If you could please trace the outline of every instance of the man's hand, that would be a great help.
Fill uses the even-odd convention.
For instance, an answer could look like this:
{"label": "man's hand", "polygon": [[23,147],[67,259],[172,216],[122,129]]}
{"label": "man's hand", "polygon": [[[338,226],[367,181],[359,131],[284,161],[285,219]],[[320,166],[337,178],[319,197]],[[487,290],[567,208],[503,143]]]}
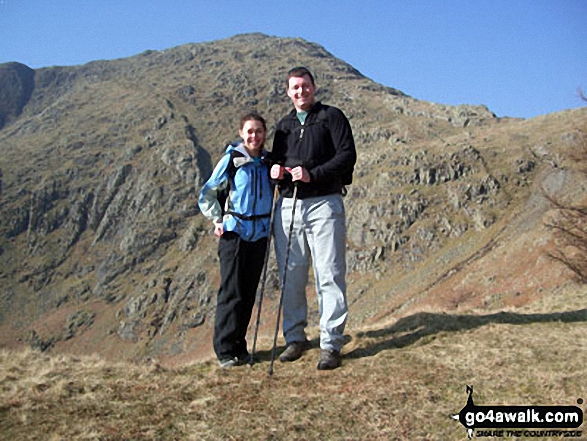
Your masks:
{"label": "man's hand", "polygon": [[221,237],[223,234],[223,224],[221,223],[214,223],[214,235],[218,237]]}
{"label": "man's hand", "polygon": [[311,182],[310,181],[310,175],[308,171],[304,168],[300,166],[298,166],[294,168],[286,168],[284,169],[290,173],[292,177],[292,181],[301,181],[307,183]]}
{"label": "man's hand", "polygon": [[270,176],[272,179],[281,180],[283,179],[285,171],[284,167],[278,164],[274,164],[271,168],[270,172]]}

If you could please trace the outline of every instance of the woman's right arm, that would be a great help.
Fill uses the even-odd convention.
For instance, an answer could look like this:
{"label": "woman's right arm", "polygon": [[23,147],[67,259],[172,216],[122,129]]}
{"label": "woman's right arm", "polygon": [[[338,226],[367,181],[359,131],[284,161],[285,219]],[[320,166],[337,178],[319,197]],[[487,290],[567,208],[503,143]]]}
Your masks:
{"label": "woman's right arm", "polygon": [[200,209],[203,215],[212,221],[215,225],[222,224],[222,208],[217,198],[219,192],[225,190],[228,186],[229,177],[228,176],[228,167],[230,159],[230,154],[225,154],[217,164],[212,174],[201,190],[198,203]]}

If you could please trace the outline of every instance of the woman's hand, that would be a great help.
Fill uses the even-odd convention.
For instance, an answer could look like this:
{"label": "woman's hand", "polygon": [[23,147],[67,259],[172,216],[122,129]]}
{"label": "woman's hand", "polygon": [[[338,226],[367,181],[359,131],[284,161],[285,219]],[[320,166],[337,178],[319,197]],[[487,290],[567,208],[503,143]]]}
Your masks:
{"label": "woman's hand", "polygon": [[214,223],[214,235],[218,237],[220,237],[222,236],[224,231],[223,228],[223,224],[221,223]]}

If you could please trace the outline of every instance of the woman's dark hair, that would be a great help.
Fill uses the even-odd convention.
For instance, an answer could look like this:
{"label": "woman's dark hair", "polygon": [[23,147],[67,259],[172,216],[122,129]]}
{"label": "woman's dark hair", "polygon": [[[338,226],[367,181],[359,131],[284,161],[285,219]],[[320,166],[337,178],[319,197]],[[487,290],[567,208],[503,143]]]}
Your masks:
{"label": "woman's dark hair", "polygon": [[312,85],[315,86],[315,83],[314,78],[310,70],[305,67],[301,66],[300,66],[292,68],[288,72],[286,81],[287,83],[288,88],[289,86],[289,82],[290,78],[295,77],[300,77],[300,78],[306,75],[308,76],[311,81]]}
{"label": "woman's dark hair", "polygon": [[242,117],[240,121],[240,128],[242,129],[247,121],[251,120],[260,121],[265,131],[267,131],[266,121],[265,120],[259,113],[255,112],[249,112]]}

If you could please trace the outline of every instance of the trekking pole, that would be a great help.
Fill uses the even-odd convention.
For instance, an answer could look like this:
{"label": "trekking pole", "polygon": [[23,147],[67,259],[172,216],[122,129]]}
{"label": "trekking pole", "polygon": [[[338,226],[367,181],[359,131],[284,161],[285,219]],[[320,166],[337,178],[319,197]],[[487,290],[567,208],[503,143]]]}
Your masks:
{"label": "trekking pole", "polygon": [[285,261],[284,261],[282,281],[280,291],[280,298],[276,323],[273,345],[270,364],[269,375],[273,375],[273,368],[275,357],[281,312],[283,302],[286,279],[289,258],[291,246],[291,241],[294,224],[295,215],[297,198],[297,182],[294,182],[292,216],[288,236],[287,244]]}
{"label": "trekking pole", "polygon": [[256,345],[260,321],[263,297],[266,283],[268,262],[270,253],[271,240],[273,229],[274,214],[279,191],[279,185],[275,185],[271,210],[270,214],[269,229],[266,252],[265,253],[264,264],[263,268],[261,286],[259,296],[257,313],[252,350],[249,360],[249,365],[254,365],[254,356],[256,349]]}

